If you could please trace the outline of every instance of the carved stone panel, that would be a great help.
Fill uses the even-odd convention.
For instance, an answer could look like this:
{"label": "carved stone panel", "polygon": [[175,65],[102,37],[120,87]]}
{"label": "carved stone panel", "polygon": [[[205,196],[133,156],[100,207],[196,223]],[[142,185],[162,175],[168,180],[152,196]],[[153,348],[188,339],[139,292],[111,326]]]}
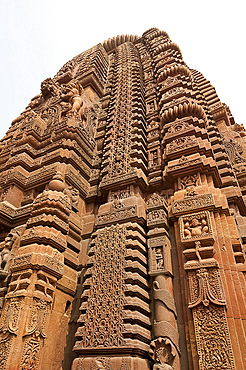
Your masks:
{"label": "carved stone panel", "polygon": [[125,246],[126,240],[126,230],[124,226],[112,225],[111,227],[107,227],[99,232],[90,251],[93,255],[92,260],[93,265],[88,272],[92,275],[91,280],[86,313],[84,317],[84,326],[81,328],[82,332],[82,338],[83,347],[96,347],[100,346],[107,347],[116,347],[124,345],[124,339],[123,335],[124,327],[123,323],[125,298],[124,294],[125,286],[124,280],[125,276],[124,265],[125,267],[125,256],[126,250]]}
{"label": "carved stone panel", "polygon": [[227,369],[235,369],[231,345],[226,317],[226,311],[224,306],[217,306],[212,303],[207,308],[203,305],[199,305],[193,309],[193,315],[199,360],[199,369],[203,370],[218,369],[216,370]]}
{"label": "carved stone panel", "polygon": [[149,265],[150,273],[160,271],[164,271],[166,268],[165,253],[165,249],[166,245],[165,242],[165,238],[161,236],[148,240],[149,252]]}
{"label": "carved stone panel", "polygon": [[213,241],[213,236],[211,223],[210,219],[210,215],[208,211],[204,211],[202,212],[195,213],[184,216],[181,216],[179,220],[180,228],[181,242],[185,243],[188,242],[193,242],[196,240],[203,240],[209,242]]}
{"label": "carved stone panel", "polygon": [[[181,200],[173,201],[172,206],[173,215],[174,214],[181,214],[190,211],[202,209],[206,209],[210,208],[214,206],[214,200],[212,194],[208,193],[208,194],[197,195],[193,196],[189,196]],[[185,233],[188,235],[188,232]]]}

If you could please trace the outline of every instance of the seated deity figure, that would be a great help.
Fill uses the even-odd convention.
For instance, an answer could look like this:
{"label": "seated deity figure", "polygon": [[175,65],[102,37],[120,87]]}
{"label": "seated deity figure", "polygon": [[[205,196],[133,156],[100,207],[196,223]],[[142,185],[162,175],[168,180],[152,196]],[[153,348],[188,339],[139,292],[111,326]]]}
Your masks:
{"label": "seated deity figure", "polygon": [[190,221],[186,221],[184,224],[184,236],[187,237],[195,237],[208,233],[208,229],[207,222],[205,218],[202,218],[200,221],[198,218],[194,218]]}

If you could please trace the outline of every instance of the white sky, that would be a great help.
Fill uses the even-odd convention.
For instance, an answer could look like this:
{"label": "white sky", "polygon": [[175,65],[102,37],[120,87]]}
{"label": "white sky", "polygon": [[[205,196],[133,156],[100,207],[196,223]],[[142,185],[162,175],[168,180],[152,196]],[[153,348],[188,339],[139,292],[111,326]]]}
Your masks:
{"label": "white sky", "polygon": [[246,35],[245,0],[224,1],[220,0],[195,1],[191,0],[131,0],[115,1],[55,0],[0,0],[0,67],[1,75],[0,106],[1,110],[0,139],[10,126],[12,121],[24,110],[31,98],[40,92],[40,84],[46,77],[53,77],[63,64],[75,56],[100,42],[119,34],[133,34],[140,35],[149,28],[156,27],[167,32],[172,40],[179,45],[186,63],[192,68],[199,70],[215,87],[220,99],[229,106],[237,123],[245,123],[245,89],[246,85],[245,62],[245,39]]}

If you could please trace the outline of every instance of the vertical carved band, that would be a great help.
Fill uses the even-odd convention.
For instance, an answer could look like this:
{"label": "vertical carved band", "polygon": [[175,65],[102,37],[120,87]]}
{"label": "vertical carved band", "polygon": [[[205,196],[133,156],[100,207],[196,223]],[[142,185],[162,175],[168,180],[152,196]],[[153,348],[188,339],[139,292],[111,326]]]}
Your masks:
{"label": "vertical carved band", "polygon": [[117,224],[105,228],[98,233],[90,250],[93,266],[87,270],[87,274],[91,275],[91,282],[88,297],[86,313],[84,319],[84,325],[82,328],[82,338],[83,347],[93,347],[102,346],[106,347],[119,346],[124,345],[123,330],[123,318],[125,297],[124,292],[125,287],[124,284],[125,272],[124,268],[125,262],[125,249],[126,231],[125,227]]}
{"label": "vertical carved band", "polygon": [[192,309],[193,315],[199,359],[200,370],[221,369],[235,369],[234,364],[230,339],[228,329],[225,306],[216,306],[215,304],[211,304],[207,307],[201,304]]}
{"label": "vertical carved band", "polygon": [[204,260],[191,264],[190,262],[186,263],[185,268],[188,272],[190,296],[189,308],[192,309],[199,360],[199,369],[203,370],[216,369],[235,369],[231,343],[226,315],[225,301],[221,278],[216,259],[212,258],[208,260]]}

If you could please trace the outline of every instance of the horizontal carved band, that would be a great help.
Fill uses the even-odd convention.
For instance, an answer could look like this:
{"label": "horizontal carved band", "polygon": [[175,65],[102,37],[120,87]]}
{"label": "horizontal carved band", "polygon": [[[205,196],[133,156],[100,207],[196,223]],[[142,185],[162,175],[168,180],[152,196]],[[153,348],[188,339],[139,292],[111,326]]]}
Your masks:
{"label": "horizontal carved band", "polygon": [[197,210],[201,208],[205,209],[210,208],[214,206],[214,201],[213,197],[211,193],[207,194],[199,195],[195,196],[187,197],[181,200],[174,201],[172,204],[172,211],[174,215],[184,213],[191,210]]}

